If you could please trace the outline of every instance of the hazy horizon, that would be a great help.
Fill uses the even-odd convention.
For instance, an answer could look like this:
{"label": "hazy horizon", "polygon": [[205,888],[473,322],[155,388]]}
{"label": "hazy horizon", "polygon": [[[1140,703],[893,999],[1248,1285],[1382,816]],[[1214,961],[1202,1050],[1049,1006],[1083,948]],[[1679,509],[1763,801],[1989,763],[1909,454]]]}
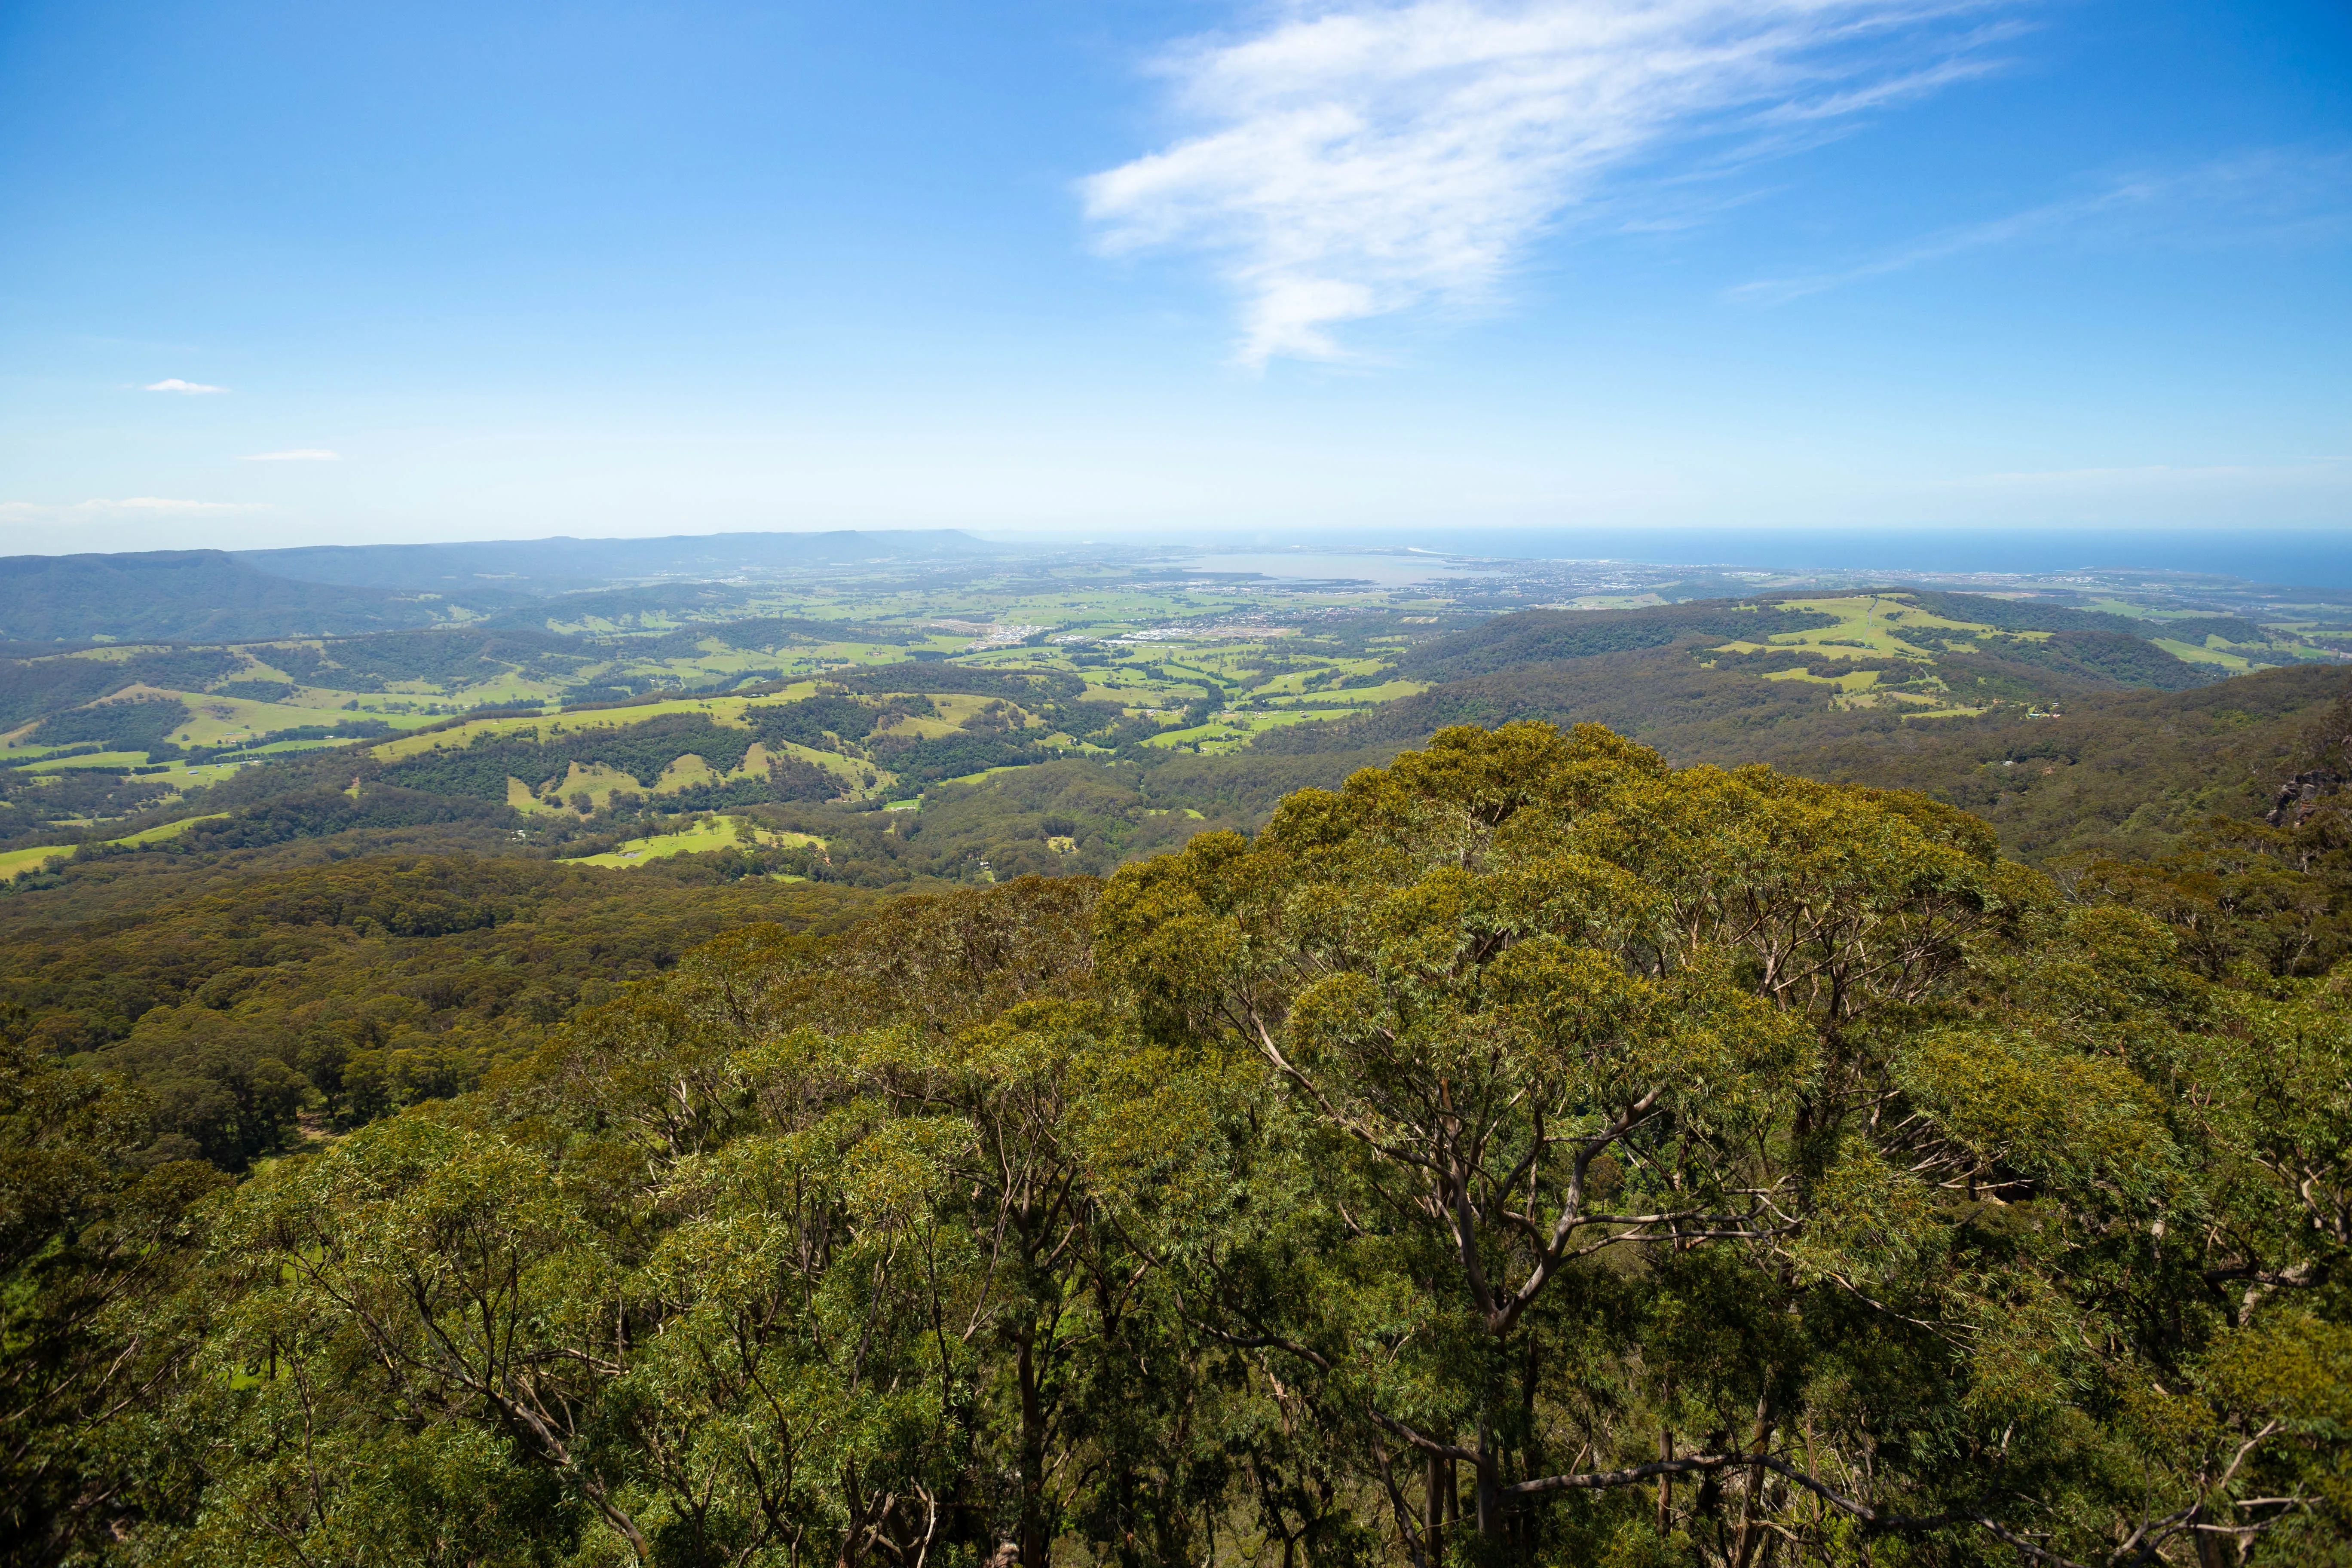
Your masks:
{"label": "hazy horizon", "polygon": [[[2211,576],[2271,586],[2352,589],[2352,532],[2316,527],[2295,529],[1801,529],[1665,527],[1646,530],[1433,529],[1386,531],[1205,531],[1188,539],[1086,536],[1080,531],[870,530],[874,534],[950,531],[1000,548],[1085,553],[1086,549],[1202,552],[1264,564],[1202,569],[1280,571],[1277,563],[1374,552],[1505,562],[1601,563],[1790,572],[2042,576],[2072,571]],[[320,540],[311,544],[347,547],[540,543],[785,537],[845,531],[745,530],[589,535],[565,533],[417,541]],[[188,544],[171,547],[267,551],[290,547]],[[37,549],[24,555],[111,553]]]}

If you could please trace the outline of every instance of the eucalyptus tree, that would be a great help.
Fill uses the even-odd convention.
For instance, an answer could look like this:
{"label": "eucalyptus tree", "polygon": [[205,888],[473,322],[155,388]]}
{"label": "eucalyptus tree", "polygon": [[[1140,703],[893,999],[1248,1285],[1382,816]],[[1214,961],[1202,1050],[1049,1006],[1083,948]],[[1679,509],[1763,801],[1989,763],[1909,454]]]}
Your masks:
{"label": "eucalyptus tree", "polygon": [[56,1062],[23,1039],[21,1013],[0,1009],[0,1535],[9,1562],[37,1563],[74,1561],[172,1505],[156,1492],[144,1416],[184,1377],[186,1355],[170,1295],[185,1267],[198,1222],[192,1210],[226,1180],[209,1166],[189,1160],[141,1168],[132,1158],[153,1136],[148,1101],[120,1078]]}
{"label": "eucalyptus tree", "polygon": [[2352,1561],[2352,1005],[2338,980],[2274,975],[2105,876],[2058,885],[2000,859],[1985,826],[1930,801],[1742,771],[1678,770],[1603,730],[1456,730],[1339,790],[1295,795],[1255,838],[1216,832],[1119,874],[905,900],[834,937],[740,931],[570,1022],[479,1093],[413,1109],[202,1198],[187,1166],[139,1171],[140,1105],[117,1084],[16,1055],[0,1059],[0,1157],[9,1162],[6,1458],[27,1521],[87,1560],[203,1564],[794,1565],[1562,1563],[2223,1563]]}
{"label": "eucalyptus tree", "polygon": [[[221,1303],[205,1338],[207,1377],[181,1420],[210,1433],[201,1513],[175,1547],[193,1562],[619,1561],[702,1565],[978,1563],[1001,1553],[1040,1563],[1082,1513],[1137,1537],[1129,1559],[1145,1562],[1197,1512],[1183,1489],[1186,1455],[1169,1451],[1152,1411],[1190,1388],[1181,1363],[1142,1381],[1122,1375],[1137,1350],[1164,1351],[1164,1323],[1138,1301],[1139,1263],[1104,1254],[1076,1129],[1123,1091],[1125,1031],[1083,1001],[1053,997],[1085,981],[1087,885],[1065,882],[913,901],[831,944],[752,930],[710,943],[672,973],[583,1017],[486,1097],[405,1112],[310,1157],[266,1168],[223,1208],[202,1289]],[[431,1484],[471,1503],[453,1521],[432,1500]]]}
{"label": "eucalyptus tree", "polygon": [[2249,1457],[2284,1431],[2203,1372],[2221,1344],[2203,1326],[2175,1334],[2181,1394],[2248,1444],[2214,1462],[2162,1448],[2126,1407],[2164,1353],[2129,1313],[2150,1306],[2147,1247],[2203,1201],[2145,1068],[2113,1035],[2198,1038],[2200,1000],[2154,923],[2116,910],[2064,910],[2042,879],[2000,862],[1984,825],[1921,797],[1824,786],[1756,770],[1678,770],[1603,730],[1447,730],[1426,751],[1286,802],[1255,841],[1215,834],[1116,878],[1099,912],[1098,955],[1158,1039],[1255,1056],[1265,1073],[1263,1113],[1213,1152],[1229,1195],[1206,1211],[1162,1214],[1156,1245],[1200,1333],[1248,1353],[1349,1440],[1413,1560],[1577,1560],[1661,1549],[1746,1566],[1782,1547],[1834,1557],[1874,1532],[2061,1561],[2179,1548],[2225,1527],[2255,1532],[2312,1500],[2238,1510]]}

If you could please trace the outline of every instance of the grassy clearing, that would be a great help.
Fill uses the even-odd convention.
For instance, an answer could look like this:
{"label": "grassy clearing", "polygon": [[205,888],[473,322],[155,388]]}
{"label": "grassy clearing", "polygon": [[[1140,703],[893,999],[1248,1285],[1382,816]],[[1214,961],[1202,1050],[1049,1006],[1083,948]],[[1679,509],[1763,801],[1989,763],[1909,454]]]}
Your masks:
{"label": "grassy clearing", "polygon": [[699,819],[682,830],[628,840],[611,852],[571,860],[564,863],[627,869],[678,855],[714,852],[740,843],[754,842],[773,847],[824,846],[824,839],[810,834],[775,831],[759,827],[748,818],[721,816]]}
{"label": "grassy clearing", "polygon": [[[13,881],[18,877],[37,871],[51,861],[69,858],[75,851],[75,846],[47,846],[0,853],[0,882]],[[126,836],[103,841],[107,847],[133,847],[162,842],[184,834],[198,823],[226,816],[224,812],[187,817]]]}
{"label": "grassy clearing", "polygon": [[[661,658],[632,634],[693,629],[695,625],[658,612],[550,628],[603,633],[615,640],[583,650],[609,656],[570,669],[563,679],[577,682],[656,680],[692,686],[780,668],[794,687],[765,698],[681,698],[593,711],[471,721],[443,729],[450,706],[539,702],[558,696],[558,686],[512,668],[488,679],[390,680],[387,690],[362,693],[297,681],[294,672],[313,668],[287,651],[298,647],[335,657],[334,640],[292,638],[238,645],[237,679],[288,679],[294,689],[273,702],[194,691],[131,689],[119,696],[167,695],[189,705],[191,717],[173,736],[178,744],[213,746],[247,742],[271,731],[357,716],[381,719],[410,733],[362,744],[388,763],[435,748],[464,747],[480,734],[520,736],[634,724],[669,714],[702,711],[721,724],[740,724],[750,701],[789,701],[812,695],[828,668],[901,663],[921,648],[958,655],[958,666],[1054,669],[1086,678],[1090,698],[1144,711],[1171,713],[1194,699],[1201,684],[1300,707],[1365,706],[1421,689],[1405,682],[1329,692],[1330,679],[1381,672],[1384,649],[1348,658],[1313,648],[1297,625],[1219,626],[1219,618],[1251,610],[1268,617],[1385,601],[1381,594],[1313,595],[1311,608],[1290,590],[1269,595],[1248,586],[1171,582],[1164,587],[1135,586],[1105,569],[1063,571],[1053,589],[1010,594],[988,577],[953,589],[817,584],[744,605],[740,613],[898,625],[922,635],[922,642],[880,643],[856,639],[737,648],[712,633]],[[1054,647],[1009,647],[964,655],[973,634],[934,626],[940,620],[997,626],[1022,625],[1112,639],[1181,626],[1186,636]],[[910,738],[949,736],[984,700],[963,694],[932,694],[940,714],[904,724]],[[800,754],[856,785],[863,770],[856,761],[823,752]],[[290,741],[268,747],[275,753],[350,742]],[[207,783],[219,773],[173,769],[175,782]],[[121,660],[138,652],[125,646],[77,656]],[[142,759],[125,754],[89,765],[139,765]],[[1296,667],[1268,671],[1261,661],[1271,654]],[[315,680],[335,679],[332,663]]]}
{"label": "grassy clearing", "polygon": [[133,687],[107,700],[113,701],[134,696],[172,697],[187,705],[191,718],[168,738],[183,746],[216,747],[255,740],[264,733],[307,724],[331,723],[341,714],[213,694]]}
{"label": "grassy clearing", "polygon": [[1339,706],[1368,706],[1416,695],[1429,687],[1427,682],[1396,679],[1368,687],[1327,687],[1309,693],[1269,693],[1266,698],[1269,706],[1279,709],[1308,705],[1325,708]]}
{"label": "grassy clearing", "polygon": [[2225,648],[2176,639],[2153,639],[2156,645],[2186,662],[2221,667],[2234,673],[2246,671],[2253,668],[2249,660]]}
{"label": "grassy clearing", "polygon": [[257,759],[249,761],[226,761],[209,763],[193,764],[184,761],[174,761],[166,771],[151,776],[162,781],[186,787],[219,782],[248,766],[259,765]]}
{"label": "grassy clearing", "polygon": [[39,871],[50,861],[63,859],[73,854],[73,847],[50,846],[0,852],[0,882],[12,881],[22,876]]}
{"label": "grassy clearing", "polygon": [[226,811],[187,817],[131,835],[107,841],[110,846],[133,847],[164,841],[181,836],[201,822],[222,819],[228,815]]}
{"label": "grassy clearing", "polygon": [[[745,710],[755,700],[775,702],[792,700],[790,691],[760,700],[739,698],[682,699],[650,702],[628,707],[541,715],[470,721],[447,730],[375,742],[371,751],[387,763],[436,749],[462,749],[482,736],[541,739],[583,731],[623,728],[669,714],[701,713],[717,724],[733,728],[746,727]],[[814,692],[811,682],[802,695]]]}
{"label": "grassy clearing", "polygon": [[[791,702],[814,695],[818,685],[810,680],[757,698],[690,698],[585,711],[479,720],[434,731],[378,742],[369,748],[379,760],[394,762],[437,751],[463,751],[483,736],[545,741],[581,731],[624,728],[670,714],[698,713],[726,728],[746,728],[751,709]],[[509,781],[507,802],[524,811],[568,809],[573,793],[584,790],[594,806],[603,807],[615,792],[627,791],[659,795],[724,779],[740,779],[763,774],[773,758],[788,757],[810,763],[838,778],[846,793],[863,793],[866,771],[885,772],[860,759],[790,742],[754,744],[738,771],[722,774],[691,753],[675,759],[651,789],[614,769],[574,763],[557,789],[557,805],[537,798],[532,786],[537,781]],[[990,703],[990,698],[964,693],[931,694],[939,717],[898,720],[887,732],[926,738],[950,735]]]}
{"label": "grassy clearing", "polygon": [[146,753],[132,752],[105,752],[67,756],[49,756],[44,752],[35,753],[35,760],[19,763],[4,752],[0,752],[0,762],[24,767],[26,771],[37,773],[97,767],[128,768],[146,763]]}
{"label": "grassy clearing", "polygon": [[[844,781],[845,785],[854,786],[859,784],[863,769],[871,765],[834,752],[817,750],[790,742],[777,742],[774,749],[777,754],[790,756],[823,768]],[[763,758],[760,765],[764,770],[766,763]],[[884,771],[877,768],[877,775]],[[747,769],[750,764],[747,753]]]}
{"label": "grassy clearing", "polygon": [[607,805],[614,794],[624,792],[645,793],[645,788],[635,776],[619,769],[601,764],[585,764],[573,761],[555,791],[560,800],[568,805],[577,796],[585,795],[598,809]]}
{"label": "grassy clearing", "polygon": [[1025,763],[1015,763],[995,766],[968,774],[939,781],[939,784],[974,784],[982,783],[991,777],[1001,774],[1020,772],[1034,764]]}
{"label": "grassy clearing", "polygon": [[524,815],[554,816],[565,815],[565,808],[541,801],[532,791],[530,785],[512,775],[508,776],[506,803],[509,806]]}
{"label": "grassy clearing", "polygon": [[1199,726],[1160,732],[1142,743],[1160,750],[1197,750],[1203,755],[1223,754],[1244,747],[1258,732],[1308,721],[1348,718],[1355,710],[1345,708],[1279,708],[1255,711],[1228,713]]}
{"label": "grassy clearing", "polygon": [[2148,621],[2165,621],[2211,613],[2207,611],[2189,609],[2158,609],[2135,605],[2118,598],[2108,597],[2085,600],[2074,606],[2090,612],[2116,615]]}
{"label": "grassy clearing", "polygon": [[1760,678],[1769,680],[1790,681],[1827,686],[1843,694],[1864,693],[1878,684],[1882,673],[1876,670],[1851,671],[1833,676],[1817,676],[1805,668],[1765,672]]}
{"label": "grassy clearing", "polygon": [[[581,712],[475,721],[429,734],[406,736],[376,743],[369,749],[379,760],[393,762],[438,750],[464,750],[484,736],[544,741],[583,731],[623,729],[669,714],[698,713],[728,729],[748,727],[747,710],[756,705],[782,703],[814,694],[814,683],[804,683],[761,699],[725,698],[685,699]],[[772,756],[788,755],[813,763],[855,784],[861,765],[854,759],[790,742],[772,745],[754,744],[739,771],[722,775],[691,754],[677,759],[650,793],[663,793],[725,778],[741,778],[765,772]],[[574,773],[587,775],[579,782],[568,776],[561,789],[566,798],[575,787],[586,787],[600,804],[614,788],[643,790],[646,787],[608,768],[582,769],[575,763]],[[982,699],[963,699],[975,711]]]}
{"label": "grassy clearing", "polygon": [[1919,628],[1967,632],[1989,630],[1980,624],[1950,620],[1921,610],[1906,599],[1885,595],[1852,595],[1787,601],[1785,607],[1837,616],[1837,625],[1772,636],[1769,647],[1814,649],[1826,656],[1847,658],[1932,658],[1931,652],[1904,640],[1903,631]]}
{"label": "grassy clearing", "polygon": [[949,719],[919,716],[892,716],[887,724],[877,726],[877,733],[892,737],[910,737],[919,739],[933,739],[957,733],[959,726]]}

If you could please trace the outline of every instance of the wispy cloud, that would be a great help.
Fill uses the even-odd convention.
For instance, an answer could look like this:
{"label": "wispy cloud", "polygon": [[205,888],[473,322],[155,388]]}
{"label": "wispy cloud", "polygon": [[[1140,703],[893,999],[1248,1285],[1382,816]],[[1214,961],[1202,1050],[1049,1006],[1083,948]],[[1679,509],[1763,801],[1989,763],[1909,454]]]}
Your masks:
{"label": "wispy cloud", "polygon": [[229,389],[222,386],[194,383],[177,378],[167,378],[156,383],[144,384],[141,390],[187,395],[215,395],[226,393]]}
{"label": "wispy cloud", "polygon": [[1778,279],[1755,280],[1727,290],[1727,298],[1751,303],[1778,304],[1897,272],[1972,250],[2011,243],[2037,234],[2064,227],[2105,212],[2148,200],[2152,187],[2134,182],[2096,195],[2045,205],[1984,222],[1948,228],[1874,258],[1836,269]]}
{"label": "wispy cloud", "polygon": [[2104,228],[2120,236],[2200,244],[2292,240],[2342,226],[2352,208],[2352,155],[2266,152],[2168,173],[2144,173],[2113,179],[2098,190],[1983,221],[1940,230],[1868,259],[1823,270],[1749,282],[1726,291],[1732,300],[1765,305],[1780,304],[1976,250]]}
{"label": "wispy cloud", "polygon": [[47,521],[74,523],[137,516],[194,515],[274,510],[269,503],[247,503],[151,497],[131,497],[119,499],[94,499],[68,503],[49,503],[17,500],[0,502],[0,521]]}
{"label": "wispy cloud", "polygon": [[1728,132],[1768,151],[1817,141],[1824,125],[1981,71],[1984,34],[1957,35],[1946,23],[1982,5],[1914,0],[1345,0],[1339,5],[1293,6],[1255,36],[1192,43],[1160,62],[1197,134],[1081,183],[1086,209],[1112,253],[1173,246],[1208,252],[1242,300],[1240,361],[1347,358],[1331,331],[1339,324],[1434,303],[1474,304],[1488,300],[1534,234],[1594,196],[1602,179],[1675,142]]}
{"label": "wispy cloud", "polygon": [[331,462],[342,460],[340,453],[326,449],[292,449],[256,454],[241,455],[237,460],[249,461],[317,461]]}
{"label": "wispy cloud", "polygon": [[2279,463],[2181,465],[2161,464],[1982,473],[1934,482],[1933,488],[1961,490],[2041,491],[2053,494],[2324,487],[2341,490],[2347,477],[2336,459],[2309,458]]}

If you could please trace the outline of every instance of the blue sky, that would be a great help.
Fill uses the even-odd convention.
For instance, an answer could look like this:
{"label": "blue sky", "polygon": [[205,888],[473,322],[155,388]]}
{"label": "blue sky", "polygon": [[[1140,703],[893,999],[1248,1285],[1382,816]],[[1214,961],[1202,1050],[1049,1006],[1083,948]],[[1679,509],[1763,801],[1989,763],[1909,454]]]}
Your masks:
{"label": "blue sky", "polygon": [[2336,527],[2352,522],[2352,25],[2340,3],[1941,5],[1829,0],[1276,5],[1061,3],[938,5],[109,4],[15,0],[0,22],[0,552],[859,526],[1187,541],[1282,535],[1445,538],[1503,530]]}

